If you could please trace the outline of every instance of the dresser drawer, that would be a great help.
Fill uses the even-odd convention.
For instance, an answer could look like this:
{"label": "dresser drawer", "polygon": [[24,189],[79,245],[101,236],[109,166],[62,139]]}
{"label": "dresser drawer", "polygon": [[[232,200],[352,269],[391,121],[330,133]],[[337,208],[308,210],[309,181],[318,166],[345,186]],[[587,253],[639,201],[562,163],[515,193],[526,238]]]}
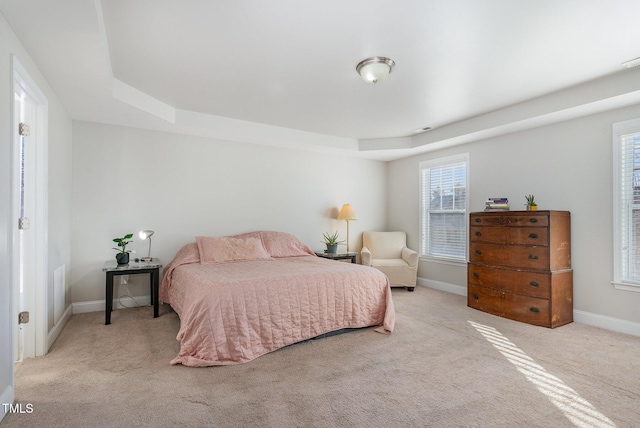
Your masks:
{"label": "dresser drawer", "polygon": [[539,246],[506,245],[485,243],[471,242],[469,257],[471,262],[476,262],[484,264],[502,266],[521,268],[525,269],[550,270],[550,256],[548,247]]}
{"label": "dresser drawer", "polygon": [[544,246],[549,244],[549,238],[548,229],[537,227],[506,227],[484,226],[478,226],[470,225],[470,242],[483,242],[503,244],[539,245]]}
{"label": "dresser drawer", "polygon": [[547,327],[551,325],[550,314],[550,300],[544,299],[505,292],[473,285],[468,285],[468,306],[472,308],[503,317],[535,325],[543,326]]}
{"label": "dresser drawer", "polygon": [[535,297],[546,298],[550,298],[552,279],[552,274],[500,268],[470,263],[468,265],[468,284],[476,285]]}
{"label": "dresser drawer", "polygon": [[549,225],[549,220],[548,215],[544,212],[527,214],[529,213],[520,213],[516,214],[512,213],[486,212],[481,213],[474,213],[470,214],[470,226],[491,226],[514,227],[524,227],[528,226],[545,227]]}

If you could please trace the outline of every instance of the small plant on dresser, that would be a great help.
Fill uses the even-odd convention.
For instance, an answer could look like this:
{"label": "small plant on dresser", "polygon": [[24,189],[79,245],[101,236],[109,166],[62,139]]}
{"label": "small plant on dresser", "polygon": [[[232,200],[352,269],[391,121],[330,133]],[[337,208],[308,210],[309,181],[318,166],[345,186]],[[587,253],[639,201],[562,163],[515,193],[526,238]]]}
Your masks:
{"label": "small plant on dresser", "polygon": [[526,206],[527,206],[527,210],[532,211],[537,210],[537,203],[535,202],[535,198],[533,194],[529,195],[525,195],[526,201],[527,201]]}

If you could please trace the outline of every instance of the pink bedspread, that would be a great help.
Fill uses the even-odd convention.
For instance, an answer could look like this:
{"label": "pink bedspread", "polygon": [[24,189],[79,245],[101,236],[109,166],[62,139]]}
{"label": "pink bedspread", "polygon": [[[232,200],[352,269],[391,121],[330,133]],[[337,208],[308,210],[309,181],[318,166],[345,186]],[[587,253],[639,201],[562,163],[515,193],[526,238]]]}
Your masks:
{"label": "pink bedspread", "polygon": [[378,270],[365,266],[329,260],[310,255],[306,256],[207,264],[200,264],[191,247],[185,246],[166,269],[161,289],[161,300],[170,304],[180,317],[181,325],[177,338],[181,344],[179,355],[170,363],[191,366],[231,365],[247,362],[276,349],[329,332],[347,328],[382,326],[379,330],[390,333],[394,330],[395,314],[388,278]]}

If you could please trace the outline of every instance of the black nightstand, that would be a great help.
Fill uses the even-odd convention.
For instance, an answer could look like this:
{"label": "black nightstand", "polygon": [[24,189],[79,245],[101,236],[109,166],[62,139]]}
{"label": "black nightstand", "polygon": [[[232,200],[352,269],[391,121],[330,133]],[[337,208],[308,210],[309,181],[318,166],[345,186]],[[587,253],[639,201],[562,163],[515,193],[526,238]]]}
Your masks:
{"label": "black nightstand", "polygon": [[319,257],[335,260],[339,260],[350,259],[352,263],[356,263],[356,258],[357,254],[356,252],[340,253],[333,253],[315,252],[315,254]]}
{"label": "black nightstand", "polygon": [[113,306],[113,282],[114,276],[138,274],[146,273],[150,274],[150,285],[151,301],[154,308],[154,318],[159,317],[159,291],[160,275],[159,271],[162,265],[158,258],[153,258],[150,262],[131,262],[126,265],[118,265],[115,260],[105,262],[103,270],[106,274],[106,294],[105,317],[105,325],[111,324],[111,314]]}

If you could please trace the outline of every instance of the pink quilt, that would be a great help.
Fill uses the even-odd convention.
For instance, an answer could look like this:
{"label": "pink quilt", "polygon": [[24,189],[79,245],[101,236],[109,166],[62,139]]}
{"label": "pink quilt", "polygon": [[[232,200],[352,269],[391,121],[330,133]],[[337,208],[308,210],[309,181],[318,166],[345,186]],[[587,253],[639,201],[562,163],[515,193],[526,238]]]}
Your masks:
{"label": "pink quilt", "polygon": [[[378,270],[365,266],[329,260],[310,255],[310,250],[300,243],[305,248],[298,256],[282,257],[263,257],[260,252],[243,250],[242,254],[253,254],[251,259],[220,262],[201,262],[199,249],[210,253],[217,242],[213,241],[205,245],[199,237],[198,244],[192,243],[182,248],[171,263],[166,267],[160,293],[161,300],[170,304],[180,317],[181,325],[177,338],[181,345],[179,354],[171,363],[192,366],[230,365],[244,363],[282,347],[326,333],[346,328],[381,326],[378,331],[390,333],[394,330],[395,314],[388,278]],[[277,232],[262,232],[262,242]],[[277,253],[268,243],[264,247],[267,252]],[[224,241],[218,250],[229,246],[228,241]],[[246,239],[240,246],[248,246]]]}

